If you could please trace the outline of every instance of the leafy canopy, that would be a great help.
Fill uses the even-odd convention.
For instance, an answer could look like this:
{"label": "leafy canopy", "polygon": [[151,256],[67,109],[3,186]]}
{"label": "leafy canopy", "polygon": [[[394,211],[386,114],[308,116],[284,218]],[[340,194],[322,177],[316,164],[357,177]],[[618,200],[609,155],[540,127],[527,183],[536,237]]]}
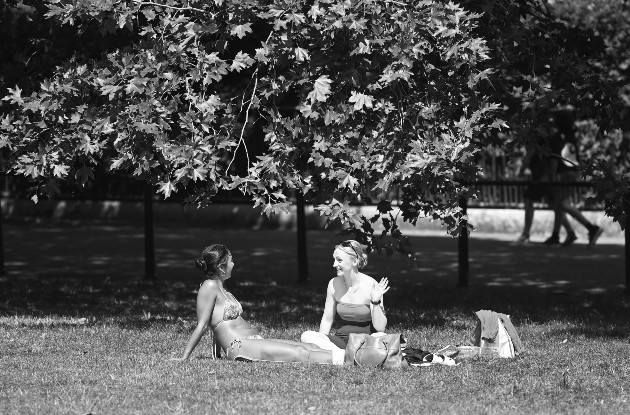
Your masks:
{"label": "leafy canopy", "polygon": [[[373,243],[373,224],[380,219],[386,231],[399,238],[397,249],[404,249],[396,217],[415,223],[421,216],[443,221],[456,233],[464,217],[458,205],[460,197],[475,197],[468,184],[480,178],[475,158],[489,142],[502,147],[509,154],[540,133],[549,110],[560,104],[571,105],[605,131],[615,131],[625,121],[623,97],[617,93],[624,76],[613,78],[601,75],[602,56],[567,40],[585,33],[560,20],[538,2],[459,1],[330,0],[294,1],[176,0],[144,1],[48,0],[21,3],[21,14],[35,21],[48,23],[49,33],[62,33],[66,42],[46,46],[60,52],[56,62],[10,85],[3,100],[0,142],[11,170],[34,181],[33,194],[56,195],[61,181],[90,182],[98,165],[151,182],[167,198],[178,191],[187,194],[187,200],[203,206],[221,189],[238,189],[269,215],[287,208],[290,197],[298,191],[331,221],[339,220],[350,225],[364,242]],[[618,181],[627,174],[627,167],[616,170],[595,162],[586,167],[590,175],[608,175]],[[378,215],[372,218],[356,217],[350,202],[378,202]],[[610,204],[621,205],[628,191],[611,195]],[[16,53],[24,68],[29,68],[29,58]],[[607,210],[618,219],[624,211]],[[15,0],[5,8],[18,7]],[[395,198],[400,210],[391,207]]]}
{"label": "leafy canopy", "polygon": [[[486,42],[474,34],[480,16],[452,3],[437,1],[403,2],[376,0],[348,1],[275,2],[249,1],[71,1],[47,0],[45,17],[56,24],[74,27],[78,40],[83,32],[129,40],[91,59],[78,53],[55,68],[50,76],[26,93],[19,86],[10,88],[4,102],[12,107],[2,124],[2,147],[10,149],[12,170],[35,181],[37,193],[55,195],[60,180],[90,181],[94,167],[103,162],[111,171],[122,171],[150,181],[166,197],[184,189],[191,194],[190,200],[201,204],[221,189],[239,189],[269,214],[285,208],[293,191],[302,192],[330,220],[338,219],[369,232],[376,218],[355,218],[348,204],[353,201],[383,201],[378,207],[388,229],[395,226],[389,195],[400,188],[402,215],[411,222],[426,214],[455,228],[461,216],[457,200],[470,192],[463,183],[475,180],[479,172],[471,161],[480,148],[473,140],[504,125],[496,116],[497,107],[478,89],[492,70],[480,67],[489,57]],[[265,153],[249,157],[247,131],[255,122],[264,128]],[[237,149],[245,150],[246,170],[237,173],[233,165]]]}

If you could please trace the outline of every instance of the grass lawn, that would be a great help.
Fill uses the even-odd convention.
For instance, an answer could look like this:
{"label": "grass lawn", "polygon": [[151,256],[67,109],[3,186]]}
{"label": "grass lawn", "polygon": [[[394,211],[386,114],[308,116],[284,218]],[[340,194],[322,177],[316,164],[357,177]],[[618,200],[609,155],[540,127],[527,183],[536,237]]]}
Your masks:
{"label": "grass lawn", "polygon": [[538,244],[517,248],[502,240],[474,237],[471,241],[471,287],[457,289],[457,241],[448,237],[425,235],[412,238],[420,255],[414,268],[399,257],[371,256],[366,272],[374,277],[389,276],[392,288],[385,298],[390,332],[403,332],[410,346],[431,350],[466,343],[475,325],[474,310],[489,309],[510,314],[527,351],[514,360],[468,360],[455,367],[440,366],[396,372],[360,368],[291,364],[234,362],[210,359],[209,337],[204,338],[188,363],[175,363],[168,358],[181,354],[195,322],[195,295],[202,278],[193,268],[193,260],[207,243],[225,242],[234,252],[236,267],[228,288],[242,301],[248,319],[266,336],[298,340],[300,332],[318,327],[324,302],[325,286],[332,273],[332,247],[339,239],[333,232],[313,231],[308,233],[311,282],[307,287],[296,284],[295,235],[287,231],[248,231],[212,229],[157,228],[158,281],[143,281],[143,229],[133,227],[69,226],[5,224],[4,239],[7,275],[0,278],[0,414],[59,413],[85,414],[130,413],[156,414],[195,413],[343,413],[347,414],[486,413],[630,413],[630,297],[623,294],[623,245],[604,243],[589,251],[582,244],[567,248],[549,248]]}

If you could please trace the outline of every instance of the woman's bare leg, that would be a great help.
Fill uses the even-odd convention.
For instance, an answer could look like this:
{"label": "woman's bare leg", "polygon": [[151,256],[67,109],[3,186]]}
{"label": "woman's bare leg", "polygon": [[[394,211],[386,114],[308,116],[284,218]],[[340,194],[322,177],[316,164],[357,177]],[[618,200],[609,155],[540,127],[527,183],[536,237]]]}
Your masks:
{"label": "woman's bare leg", "polygon": [[326,335],[318,332],[312,331],[305,331],[301,336],[301,342],[308,344],[313,344],[324,350],[332,350],[339,349]]}
{"label": "woman's bare leg", "polygon": [[302,341],[298,342],[289,340],[281,339],[270,339],[268,340],[273,340],[278,342],[282,342],[288,344],[296,346],[302,346],[312,351],[331,350],[320,346],[319,344],[312,342],[304,342]]}
{"label": "woman's bare leg", "polygon": [[593,226],[584,216],[579,209],[576,208],[571,202],[569,198],[562,199],[562,209],[569,214],[581,224],[589,230],[591,230]]}
{"label": "woman's bare leg", "polygon": [[535,212],[533,200],[527,197],[524,201],[524,226],[522,234],[524,236],[529,237],[531,229],[533,223],[534,213]]}
{"label": "woman's bare leg", "polygon": [[333,357],[332,352],[312,347],[307,347],[304,343],[275,339],[244,339],[236,341],[228,351],[228,358],[233,359],[240,357],[247,359],[280,362],[297,362],[306,363],[329,364],[333,364]]}

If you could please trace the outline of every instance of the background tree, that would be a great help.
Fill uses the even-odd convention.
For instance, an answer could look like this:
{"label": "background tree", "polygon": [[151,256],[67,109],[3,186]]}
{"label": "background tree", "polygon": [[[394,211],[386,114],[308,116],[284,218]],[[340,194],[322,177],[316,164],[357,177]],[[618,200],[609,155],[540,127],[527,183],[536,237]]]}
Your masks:
{"label": "background tree", "polygon": [[[504,150],[508,157],[518,154],[517,149],[524,145],[538,145],[538,137],[549,135],[550,125],[550,112],[562,108],[571,108],[579,130],[582,148],[582,172],[584,177],[595,184],[595,197],[604,203],[606,213],[625,227],[627,212],[622,208],[629,200],[630,108],[628,70],[630,40],[627,35],[630,15],[627,1],[495,1],[462,1],[467,7],[482,13],[478,35],[488,40],[492,59],[485,63],[494,69],[490,78],[491,91],[486,91],[493,100],[502,104],[502,116],[509,126],[509,134],[483,137],[485,141]],[[543,152],[549,152],[547,148],[538,148]]]}
{"label": "background tree", "polygon": [[[618,105],[609,113],[596,116],[587,113],[582,115],[577,122],[578,131],[585,154],[592,163],[585,165],[585,172],[596,184],[599,191],[596,197],[604,203],[607,214],[619,221],[623,229],[627,224],[627,218],[630,213],[630,3],[626,0],[606,1],[602,0],[576,1],[556,0],[551,7],[555,15],[569,26],[580,28],[590,35],[600,39],[598,46],[598,59],[592,62],[603,82],[608,83],[612,89],[609,93],[617,98]],[[592,98],[597,99],[597,95],[593,94]]]}

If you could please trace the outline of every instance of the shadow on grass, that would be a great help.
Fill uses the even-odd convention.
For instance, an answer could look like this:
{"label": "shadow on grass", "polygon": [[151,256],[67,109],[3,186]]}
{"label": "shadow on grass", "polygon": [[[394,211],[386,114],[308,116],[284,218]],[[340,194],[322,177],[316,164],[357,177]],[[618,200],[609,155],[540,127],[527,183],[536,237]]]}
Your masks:
{"label": "shadow on grass", "polygon": [[[0,316],[69,316],[95,321],[103,320],[141,329],[149,324],[184,322],[183,331],[194,323],[196,290],[204,277],[193,268],[193,261],[205,245],[220,241],[232,249],[236,266],[233,279],[226,284],[243,304],[248,318],[267,327],[280,329],[300,324],[317,327],[323,310],[326,283],[332,276],[332,248],[340,239],[334,232],[312,231],[308,232],[310,285],[296,283],[295,233],[286,231],[266,231],[158,228],[156,232],[157,281],[143,281],[144,261],[143,230],[135,227],[79,226],[42,226],[5,224],[5,257],[8,275],[0,279]],[[627,316],[630,308],[630,299],[623,294],[623,245],[600,245],[589,251],[581,244],[568,248],[551,248],[542,245],[514,246],[503,241],[477,238],[473,235],[470,244],[470,287],[457,288],[457,240],[444,236],[418,236],[411,239],[419,255],[413,267],[399,256],[389,257],[372,254],[365,272],[373,277],[389,276],[392,287],[385,299],[390,325],[400,329],[421,329],[428,326],[449,327],[472,324],[476,309],[490,309],[513,315],[515,323],[530,321],[542,323],[555,320],[576,322],[579,334],[589,337],[619,337],[628,332]]]}

